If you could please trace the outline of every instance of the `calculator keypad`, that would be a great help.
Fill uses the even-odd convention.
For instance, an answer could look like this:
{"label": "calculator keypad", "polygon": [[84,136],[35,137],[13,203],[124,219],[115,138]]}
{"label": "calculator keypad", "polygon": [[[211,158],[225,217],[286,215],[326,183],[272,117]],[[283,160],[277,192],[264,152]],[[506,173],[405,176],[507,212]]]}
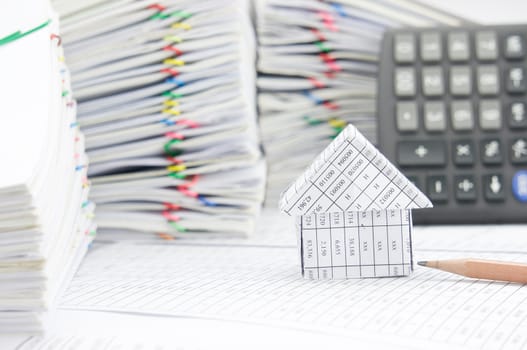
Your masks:
{"label": "calculator keypad", "polygon": [[401,29],[386,33],[380,65],[379,98],[379,148],[436,204],[434,209],[415,212],[416,222],[439,223],[502,222],[527,222],[527,26],[489,26],[460,28]]}

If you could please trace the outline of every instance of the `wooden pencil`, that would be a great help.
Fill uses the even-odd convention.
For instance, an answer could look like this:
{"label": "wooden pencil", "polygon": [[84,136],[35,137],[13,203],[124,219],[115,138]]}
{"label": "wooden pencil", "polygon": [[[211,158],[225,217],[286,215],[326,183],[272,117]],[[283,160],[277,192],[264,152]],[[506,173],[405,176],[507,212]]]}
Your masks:
{"label": "wooden pencil", "polygon": [[432,261],[419,261],[417,265],[429,267],[457,274],[462,276],[479,279],[503,281],[527,284],[527,264],[518,263],[477,259],[459,259]]}

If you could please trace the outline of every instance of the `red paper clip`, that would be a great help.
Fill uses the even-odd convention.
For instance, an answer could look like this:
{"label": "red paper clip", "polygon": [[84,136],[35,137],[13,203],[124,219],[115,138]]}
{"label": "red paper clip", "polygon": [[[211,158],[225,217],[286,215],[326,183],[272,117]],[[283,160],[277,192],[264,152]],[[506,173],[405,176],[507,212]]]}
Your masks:
{"label": "red paper clip", "polygon": [[172,131],[170,132],[165,133],[165,136],[170,139],[173,140],[173,139],[182,140],[184,139],[184,135],[180,134],[181,133],[173,132]]}
{"label": "red paper clip", "polygon": [[319,11],[318,14],[320,18],[321,18],[323,23],[329,30],[334,31],[338,31],[338,29],[335,25],[334,23],[334,19],[330,12],[323,11]]}
{"label": "red paper clip", "polygon": [[183,53],[183,51],[176,47],[171,45],[166,45],[168,46],[163,47],[163,50],[173,52],[178,56],[182,55]]}
{"label": "red paper clip", "polygon": [[167,220],[171,221],[176,222],[180,220],[182,219],[178,216],[174,214],[173,214],[169,211],[163,211],[162,214]]}
{"label": "red paper clip", "polygon": [[333,61],[327,61],[325,62],[328,67],[330,71],[336,72],[340,72],[342,70],[341,66],[337,63]]}
{"label": "red paper clip", "polygon": [[323,105],[327,108],[331,110],[335,110],[339,109],[339,106],[336,104],[329,101],[325,101],[324,103],[323,101]]}
{"label": "red paper clip", "polygon": [[189,190],[186,186],[178,186],[177,188],[179,192],[181,192],[183,195],[194,198],[196,198],[200,195],[197,192]]}
{"label": "red paper clip", "polygon": [[317,37],[319,41],[326,41],[326,38],[323,33],[321,33],[318,29],[314,28],[311,30],[313,34]]}
{"label": "red paper clip", "polygon": [[173,211],[177,211],[181,209],[182,208],[178,205],[173,203],[166,202],[162,204],[164,205],[166,210]]}
{"label": "red paper clip", "polygon": [[180,72],[172,68],[163,68],[165,69],[161,69],[162,74],[163,73],[166,73],[172,75],[172,76],[176,76],[180,74]]}
{"label": "red paper clip", "polygon": [[187,126],[191,128],[196,128],[200,126],[199,123],[196,122],[188,119],[180,119],[182,120],[178,120],[177,123],[178,124]]}
{"label": "red paper clip", "polygon": [[183,161],[177,158],[173,157],[166,157],[167,160],[173,164],[182,164],[183,162]]}
{"label": "red paper clip", "polygon": [[308,80],[317,88],[324,88],[325,86],[326,85],[322,82],[313,77],[308,78]]}
{"label": "red paper clip", "polygon": [[50,39],[52,40],[57,39],[57,46],[60,46],[62,42],[62,40],[60,36],[56,34],[52,34],[54,33],[50,34]]}
{"label": "red paper clip", "polygon": [[197,175],[193,175],[190,181],[184,184],[178,186],[178,190],[184,189],[188,189],[196,185],[199,179],[199,176]]}
{"label": "red paper clip", "polygon": [[166,8],[166,7],[158,3],[154,4],[152,4],[147,7],[149,9],[154,9],[159,11],[160,12],[164,11]]}

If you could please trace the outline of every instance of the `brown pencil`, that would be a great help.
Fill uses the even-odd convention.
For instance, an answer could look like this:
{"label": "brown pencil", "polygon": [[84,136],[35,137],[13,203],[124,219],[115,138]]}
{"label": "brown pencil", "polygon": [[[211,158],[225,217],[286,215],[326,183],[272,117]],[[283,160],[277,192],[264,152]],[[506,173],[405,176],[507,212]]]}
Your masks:
{"label": "brown pencil", "polygon": [[527,284],[527,264],[511,262],[496,261],[477,259],[455,259],[451,260],[427,261],[419,261],[417,265],[429,267],[457,274],[462,276],[480,279],[503,281],[513,282]]}

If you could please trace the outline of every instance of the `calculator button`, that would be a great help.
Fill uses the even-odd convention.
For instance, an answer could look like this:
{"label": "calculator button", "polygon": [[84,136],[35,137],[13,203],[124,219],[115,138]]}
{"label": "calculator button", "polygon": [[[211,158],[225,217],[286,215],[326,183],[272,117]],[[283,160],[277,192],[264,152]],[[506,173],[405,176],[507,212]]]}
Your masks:
{"label": "calculator button", "polygon": [[481,100],[479,106],[479,122],[481,129],[486,130],[498,130],[501,128],[502,124],[501,108],[498,100]]}
{"label": "calculator button", "polygon": [[525,103],[516,101],[517,102],[512,102],[509,106],[508,115],[509,125],[511,129],[523,129],[527,128],[527,112]]}
{"label": "calculator button", "polygon": [[470,175],[463,175],[461,176],[456,176],[454,180],[454,185],[456,197],[457,201],[476,201],[477,197],[476,185],[474,177]]}
{"label": "calculator button", "polygon": [[445,176],[428,176],[426,186],[427,186],[426,191],[428,196],[432,202],[436,203],[441,202],[446,202],[448,199],[447,180]]}
{"label": "calculator button", "polygon": [[424,123],[426,131],[437,132],[446,130],[446,118],[445,107],[443,102],[427,102],[424,106]]}
{"label": "calculator button", "polygon": [[469,37],[467,32],[461,32],[450,32],[448,35],[448,53],[450,60],[455,61],[467,61],[470,56],[470,50]]}
{"label": "calculator button", "polygon": [[500,174],[490,174],[483,177],[484,194],[486,201],[505,201],[505,194],[503,180],[503,176]]}
{"label": "calculator button", "polygon": [[421,59],[426,62],[436,62],[440,60],[442,56],[442,45],[440,33],[436,32],[424,32],[426,33],[421,33],[420,37]]}
{"label": "calculator button", "polygon": [[398,163],[402,166],[444,166],[446,163],[446,147],[444,141],[402,141],[398,143]]}
{"label": "calculator button", "polygon": [[441,67],[426,67],[422,69],[422,82],[423,92],[425,96],[439,96],[444,93],[443,72]]}
{"label": "calculator button", "polygon": [[416,92],[416,88],[415,73],[413,68],[397,68],[395,71],[395,92],[397,96],[406,97],[414,96]]}
{"label": "calculator button", "polygon": [[510,148],[511,154],[511,162],[514,164],[527,164],[527,138],[516,138],[518,139],[514,139],[511,143],[511,150]]}
{"label": "calculator button", "polygon": [[520,170],[515,173],[512,180],[512,191],[517,200],[524,203],[527,203],[527,171],[525,170]]}
{"label": "calculator button", "polygon": [[409,63],[415,61],[415,42],[414,35],[409,33],[395,34],[394,47],[394,53],[395,61],[399,63]]}
{"label": "calculator button", "polygon": [[478,91],[481,95],[494,95],[498,94],[500,86],[499,82],[498,71],[498,67],[493,65],[483,65],[478,67],[477,73],[477,77]]}
{"label": "calculator button", "polygon": [[524,37],[520,34],[509,34],[505,39],[505,57],[512,59],[523,58],[525,54],[525,44]]}
{"label": "calculator button", "polygon": [[456,141],[453,145],[453,160],[456,165],[473,165],[475,161],[474,148],[474,143],[470,140],[462,140]]}
{"label": "calculator button", "polygon": [[526,91],[525,73],[525,69],[521,66],[512,67],[507,69],[505,77],[506,81],[506,87],[508,92],[513,93],[522,93]]}
{"label": "calculator button", "polygon": [[497,36],[494,31],[481,31],[476,33],[476,55],[479,60],[493,60],[497,59],[498,55],[498,49]]}
{"label": "calculator button", "polygon": [[398,102],[396,106],[396,119],[397,129],[400,131],[416,131],[418,128],[418,123],[417,104],[414,102]]}
{"label": "calculator button", "polygon": [[462,101],[453,101],[451,104],[451,116],[452,126],[454,130],[459,131],[463,131],[472,130],[474,127],[474,121],[473,110],[471,102],[467,100]]}
{"label": "calculator button", "polygon": [[450,71],[450,80],[449,78],[450,86],[450,91],[452,95],[459,96],[466,96],[471,94],[472,90],[472,83],[471,70],[469,66],[453,66]]}
{"label": "calculator button", "polygon": [[490,139],[482,141],[481,146],[481,159],[484,164],[489,165],[500,165],[503,161],[503,155],[501,143],[499,139]]}

